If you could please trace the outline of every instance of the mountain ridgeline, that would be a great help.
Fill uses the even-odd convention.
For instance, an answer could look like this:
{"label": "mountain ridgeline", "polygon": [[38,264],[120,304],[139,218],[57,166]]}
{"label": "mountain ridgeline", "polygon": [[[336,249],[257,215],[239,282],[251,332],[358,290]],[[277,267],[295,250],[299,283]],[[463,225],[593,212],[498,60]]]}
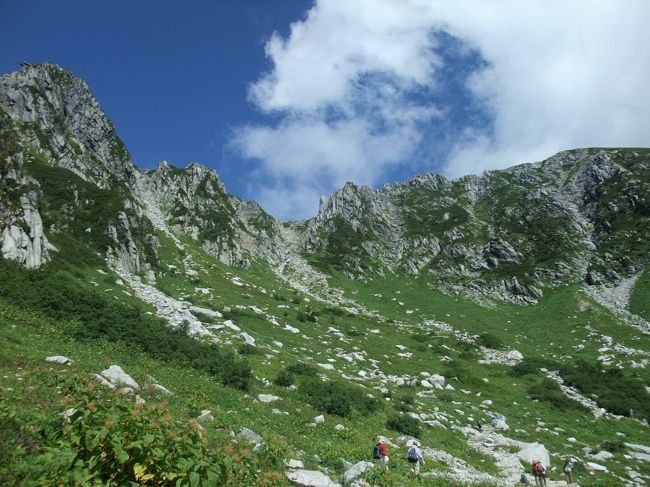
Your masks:
{"label": "mountain ridgeline", "polygon": [[650,238],[650,152],[646,149],[581,149],[562,152],[542,162],[450,180],[438,175],[422,174],[407,182],[372,189],[348,183],[328,198],[322,198],[318,216],[302,223],[279,222],[256,204],[228,194],[215,171],[194,162],[182,170],[163,162],[153,171],[139,170],[85,82],[54,64],[26,65],[0,79],[0,244],[3,257],[38,268],[57,256],[93,259],[109,257],[115,265],[155,281],[159,258],[159,231],[174,239],[185,236],[199,242],[206,252],[227,265],[248,266],[255,260],[265,261],[278,270],[297,259],[326,276],[336,271],[354,279],[373,280],[389,273],[428,277],[440,289],[522,303],[533,303],[543,296],[544,289],[572,283],[591,285],[614,283],[640,274],[647,263]]}

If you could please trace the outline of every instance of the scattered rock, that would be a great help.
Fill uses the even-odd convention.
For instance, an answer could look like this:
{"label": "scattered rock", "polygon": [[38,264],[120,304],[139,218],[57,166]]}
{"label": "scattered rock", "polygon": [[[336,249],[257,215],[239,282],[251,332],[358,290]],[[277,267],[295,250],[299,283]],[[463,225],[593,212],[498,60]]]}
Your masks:
{"label": "scattered rock", "polygon": [[286,475],[289,481],[294,485],[304,487],[340,487],[340,485],[331,481],[328,476],[323,473],[318,471],[302,470],[288,471]]}
{"label": "scattered rock", "polygon": [[262,445],[264,441],[263,438],[248,428],[242,427],[237,435],[238,438],[243,439],[256,444],[256,448]]}
{"label": "scattered rock", "polygon": [[533,460],[540,460],[547,469],[550,467],[551,463],[549,454],[546,448],[542,444],[535,442],[536,443],[531,443],[525,446],[517,452],[517,456],[526,464],[531,465]]}
{"label": "scattered rock", "polygon": [[607,467],[593,462],[585,462],[585,466],[587,470],[594,472],[608,472],[608,471]]}
{"label": "scattered rock", "polygon": [[59,355],[55,355],[57,356],[50,356],[45,358],[45,361],[53,363],[57,363],[65,365],[69,365],[73,363],[73,361],[67,357]]}
{"label": "scattered rock", "polygon": [[614,456],[611,452],[604,450],[603,450],[595,454],[591,455],[592,458],[599,461],[605,461],[610,459]]}
{"label": "scattered rock", "polygon": [[138,383],[130,376],[118,365],[112,365],[100,373],[101,376],[109,382],[115,387],[123,386],[132,388],[132,389],[136,390],[140,389]]}
{"label": "scattered rock", "polygon": [[211,421],[215,420],[210,410],[202,410],[200,414],[196,419],[198,420],[196,421],[203,422]]}
{"label": "scattered rock", "polygon": [[285,464],[287,468],[292,469],[303,469],[304,465],[302,461],[293,459],[291,459],[287,461],[286,460]]}
{"label": "scattered rock", "polygon": [[283,398],[274,395],[266,394],[259,394],[257,399],[261,402],[266,403],[271,403],[282,399]]}
{"label": "scattered rock", "polygon": [[343,477],[344,485],[347,485],[367,470],[372,469],[375,465],[374,463],[366,461],[360,461],[349,468],[344,472]]}
{"label": "scattered rock", "polygon": [[255,339],[247,333],[243,332],[238,335],[238,336],[246,345],[255,346]]}

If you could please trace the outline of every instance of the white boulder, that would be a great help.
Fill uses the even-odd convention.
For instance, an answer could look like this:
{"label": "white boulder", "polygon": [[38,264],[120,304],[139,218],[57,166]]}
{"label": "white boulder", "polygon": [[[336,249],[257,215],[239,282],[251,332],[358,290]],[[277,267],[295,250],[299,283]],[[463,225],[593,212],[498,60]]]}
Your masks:
{"label": "white boulder", "polygon": [[445,386],[445,377],[438,374],[433,374],[432,376],[428,377],[427,381],[433,385],[435,387],[441,389]]}
{"label": "white boulder", "polygon": [[585,466],[587,470],[594,472],[608,472],[608,471],[607,467],[593,462],[585,462]]}
{"label": "white boulder", "polygon": [[287,468],[292,469],[303,469],[304,465],[302,461],[294,459],[291,459],[287,461],[286,460],[285,464]]}
{"label": "white boulder", "polygon": [[259,394],[257,399],[261,402],[266,403],[271,403],[283,399],[279,397],[274,395],[266,394]]}
{"label": "white boulder", "polygon": [[55,355],[57,356],[50,356],[45,358],[45,361],[53,363],[57,363],[65,365],[69,365],[74,362],[73,361],[67,357],[59,355]]}
{"label": "white boulder", "polygon": [[605,461],[610,459],[614,457],[614,455],[610,452],[606,450],[603,450],[595,454],[591,455],[592,458],[599,461]]}
{"label": "white boulder", "polygon": [[255,339],[247,333],[243,332],[238,335],[239,337],[246,345],[255,346]]}
{"label": "white boulder", "polygon": [[536,442],[534,443],[530,443],[522,448],[517,452],[517,456],[527,465],[531,465],[534,460],[539,460],[548,469],[550,466],[550,458],[549,454],[547,450],[542,444]]}
{"label": "white boulder", "polygon": [[286,475],[289,481],[294,485],[304,487],[340,487],[340,484],[337,484],[331,481],[327,475],[319,471],[302,470],[288,471]]}
{"label": "white boulder", "polygon": [[122,386],[131,388],[135,390],[139,389],[138,383],[130,376],[118,365],[112,365],[100,373],[100,375],[114,386],[117,387]]}
{"label": "white boulder", "polygon": [[360,461],[345,471],[343,475],[343,479],[345,486],[351,482],[367,470],[372,469],[375,465],[374,463],[366,461]]}
{"label": "white boulder", "polygon": [[190,306],[190,311],[194,313],[198,313],[202,314],[211,318],[221,318],[224,316],[218,311],[212,310],[210,309],[197,306]]}
{"label": "white boulder", "polygon": [[214,418],[210,410],[202,410],[200,415],[195,419],[200,422],[212,421],[215,419]]}
{"label": "white boulder", "polygon": [[228,320],[222,323],[227,328],[231,330],[236,332],[240,332],[241,330],[241,328],[233,323],[232,320]]}

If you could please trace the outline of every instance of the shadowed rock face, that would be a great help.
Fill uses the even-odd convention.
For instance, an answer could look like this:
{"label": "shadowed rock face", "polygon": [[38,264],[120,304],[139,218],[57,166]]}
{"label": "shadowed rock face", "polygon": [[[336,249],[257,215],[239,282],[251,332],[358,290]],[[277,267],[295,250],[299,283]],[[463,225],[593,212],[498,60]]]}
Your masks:
{"label": "shadowed rock face", "polygon": [[[282,272],[289,269],[307,282],[323,281],[334,267],[352,278],[368,280],[398,271],[410,275],[432,275],[443,290],[489,296],[508,301],[531,304],[543,296],[543,288],[583,281],[586,285],[617,283],[641,272],[648,252],[650,208],[650,155],[646,149],[584,149],[562,152],[544,161],[452,180],[433,174],[421,174],[409,181],[374,189],[349,183],[321,202],[318,215],[308,221],[284,225],[254,203],[229,195],[216,172],[196,162],[180,170],[163,161],[154,171],[139,171],[85,82],[54,64],[24,65],[19,71],[0,77],[0,180],[5,190],[0,197],[0,246],[3,256],[35,268],[51,258],[57,236],[66,233],[102,254],[108,252],[119,267],[155,280],[158,241],[154,230],[162,231],[180,245],[179,237],[188,236],[200,243],[204,250],[227,265],[249,266],[255,259],[263,259]],[[95,212],[103,218],[82,222],[82,212]],[[75,180],[58,169],[74,172]]]}

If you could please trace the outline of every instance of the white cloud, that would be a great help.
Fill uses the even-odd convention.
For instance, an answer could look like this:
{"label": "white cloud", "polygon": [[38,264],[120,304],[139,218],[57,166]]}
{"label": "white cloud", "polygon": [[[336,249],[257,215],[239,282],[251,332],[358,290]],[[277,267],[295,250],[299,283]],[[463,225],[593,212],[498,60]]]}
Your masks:
{"label": "white cloud", "polygon": [[[411,96],[422,91],[434,95],[440,85],[443,62],[435,33],[442,29],[479,52],[487,64],[469,75],[466,88],[493,118],[489,127],[448,125],[455,133],[444,133],[445,144],[452,140],[447,160],[432,169],[454,176],[545,158],[560,150],[584,146],[650,146],[650,99],[645,88],[650,77],[649,36],[650,1],[536,0],[520,1],[372,0],[318,0],[303,20],[293,24],[286,40],[275,33],[266,45],[266,52],[274,67],[249,88],[250,99],[260,110],[273,116],[268,126],[247,126],[235,131],[234,144],[245,157],[258,160],[255,196],[282,217],[303,217],[315,214],[319,193],[329,193],[347,180],[372,185],[383,183],[388,171],[401,164],[408,167],[437,123],[444,126],[445,100],[434,106],[426,96]],[[404,178],[412,176],[405,168]]]}

